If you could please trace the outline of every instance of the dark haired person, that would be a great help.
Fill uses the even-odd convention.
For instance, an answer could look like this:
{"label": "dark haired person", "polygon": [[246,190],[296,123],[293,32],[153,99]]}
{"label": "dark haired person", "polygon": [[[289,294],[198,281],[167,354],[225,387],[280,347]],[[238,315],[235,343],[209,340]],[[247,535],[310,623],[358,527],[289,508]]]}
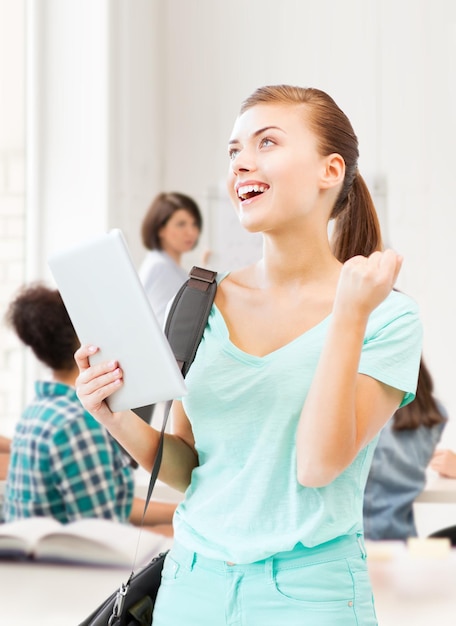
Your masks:
{"label": "dark haired person", "polygon": [[143,244],[148,251],[139,270],[139,276],[147,294],[153,310],[161,326],[163,326],[167,305],[187,278],[189,273],[181,266],[182,257],[185,253],[190,251],[197,245],[202,227],[202,217],[197,203],[190,197],[181,193],[159,193],[151,204],[142,222],[141,232]]}
{"label": "dark haired person", "polygon": [[[393,289],[403,258],[391,249],[383,251],[376,209],[358,168],[358,141],[349,120],[329,95],[317,89],[278,85],[257,89],[242,105],[228,143],[228,192],[241,225],[249,232],[262,233],[263,257],[249,266],[219,276],[217,294],[196,357],[186,379],[188,394],[172,404],[173,432],[166,435],[160,478],[186,494],[174,517],[174,543],[165,561],[153,617],[153,626],[200,626],[309,624],[313,626],[372,626],[377,623],[363,544],[362,499],[377,434],[398,408],[414,399],[421,351],[421,324],[416,302]],[[104,424],[141,465],[151,470],[160,435],[131,411],[112,413],[104,400],[124,383],[121,361],[90,364],[89,358],[99,347],[92,345],[77,350],[79,398],[88,411]],[[335,219],[334,238],[328,239],[328,222]]]}
{"label": "dark haired person", "polygon": [[[49,516],[66,523],[82,517],[98,517],[140,524],[144,501],[134,497],[134,475],[130,460],[110,434],[83,408],[76,394],[75,381],[78,371],[74,359],[74,353],[79,346],[79,341],[58,291],[36,283],[21,290],[9,306],[6,319],[21,341],[30,348],[41,363],[50,369],[50,380],[40,380],[35,383],[35,396],[25,409],[16,426],[12,441],[4,504],[4,520],[9,521],[34,516]],[[146,513],[145,524],[165,534],[172,534],[171,521],[175,504],[153,502]]]}
{"label": "dark haired person", "polygon": [[421,358],[415,401],[397,410],[393,417],[380,432],[366,486],[364,498],[364,526],[365,538],[373,540],[403,540],[417,535],[413,509],[413,504],[417,496],[423,491],[426,480],[426,470],[440,439],[448,418],[446,410],[433,395],[433,380],[427,367]]}

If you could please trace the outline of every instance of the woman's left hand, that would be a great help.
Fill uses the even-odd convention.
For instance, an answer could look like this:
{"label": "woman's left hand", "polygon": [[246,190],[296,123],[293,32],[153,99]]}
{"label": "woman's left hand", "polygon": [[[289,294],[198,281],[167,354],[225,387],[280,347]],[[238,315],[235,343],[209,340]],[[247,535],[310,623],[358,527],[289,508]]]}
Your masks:
{"label": "woman's left hand", "polygon": [[403,258],[390,248],[382,252],[376,251],[368,257],[360,256],[355,256],[344,263],[340,276],[333,310],[352,315],[357,313],[366,317],[386,298],[393,288],[402,265]]}

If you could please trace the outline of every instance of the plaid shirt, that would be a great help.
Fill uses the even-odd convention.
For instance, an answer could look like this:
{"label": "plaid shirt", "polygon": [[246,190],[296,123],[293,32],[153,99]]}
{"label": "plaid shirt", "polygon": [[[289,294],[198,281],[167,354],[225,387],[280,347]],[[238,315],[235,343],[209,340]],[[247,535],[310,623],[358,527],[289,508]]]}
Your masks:
{"label": "plaid shirt", "polygon": [[128,521],[134,495],[134,485],[133,470],[127,457],[105,428],[84,410],[78,399],[74,388],[60,383],[38,381],[35,385],[36,398],[25,410],[16,427],[11,450],[11,457],[5,493],[4,521],[33,516],[51,516],[64,523],[84,517],[100,517],[124,522]]}

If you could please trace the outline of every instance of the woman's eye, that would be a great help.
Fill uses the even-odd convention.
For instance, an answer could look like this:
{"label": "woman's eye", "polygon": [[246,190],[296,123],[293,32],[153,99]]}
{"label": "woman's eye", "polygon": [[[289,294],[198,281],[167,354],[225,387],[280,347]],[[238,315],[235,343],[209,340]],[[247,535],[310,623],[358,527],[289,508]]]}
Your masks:
{"label": "woman's eye", "polygon": [[262,147],[266,147],[270,145],[273,145],[274,143],[270,138],[266,137],[261,140],[260,145]]}
{"label": "woman's eye", "polygon": [[235,148],[231,148],[229,151],[229,157],[232,161],[239,153],[239,149]]}

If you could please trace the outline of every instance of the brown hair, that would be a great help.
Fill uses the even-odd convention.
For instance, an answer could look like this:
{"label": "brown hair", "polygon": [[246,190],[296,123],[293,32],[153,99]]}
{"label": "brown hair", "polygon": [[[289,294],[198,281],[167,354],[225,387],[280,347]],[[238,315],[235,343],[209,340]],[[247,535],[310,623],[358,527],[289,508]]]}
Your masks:
{"label": "brown hair", "polygon": [[159,235],[161,228],[164,227],[172,215],[179,209],[183,209],[189,212],[195,220],[199,231],[202,231],[202,216],[199,208],[196,202],[189,196],[176,192],[158,194],[152,202],[143,220],[141,230],[142,242],[146,249],[153,250],[162,248]]}
{"label": "brown hair", "polygon": [[423,425],[428,427],[432,427],[446,420],[446,416],[443,415],[433,394],[433,380],[429,371],[421,357],[420,363],[416,395],[415,399],[412,402],[396,411],[393,418],[393,430],[413,430]]}
{"label": "brown hair", "polygon": [[240,114],[258,104],[278,103],[293,105],[303,105],[310,128],[319,141],[319,149],[322,156],[337,153],[345,160],[345,176],[341,190],[333,208],[330,218],[335,220],[331,241],[333,252],[340,262],[344,262],[353,256],[360,254],[366,256],[382,248],[381,230],[372,198],[366,185],[358,170],[358,141],[351,124],[347,117],[330,96],[321,90],[284,85],[274,85],[259,88],[241,104]]}
{"label": "brown hair", "polygon": [[6,321],[14,330],[19,338],[25,345],[30,347],[38,359],[53,370],[71,371],[75,366],[74,353],[79,346],[79,341],[58,290],[48,288],[39,282],[21,289],[15,299],[10,303],[6,315]]}

